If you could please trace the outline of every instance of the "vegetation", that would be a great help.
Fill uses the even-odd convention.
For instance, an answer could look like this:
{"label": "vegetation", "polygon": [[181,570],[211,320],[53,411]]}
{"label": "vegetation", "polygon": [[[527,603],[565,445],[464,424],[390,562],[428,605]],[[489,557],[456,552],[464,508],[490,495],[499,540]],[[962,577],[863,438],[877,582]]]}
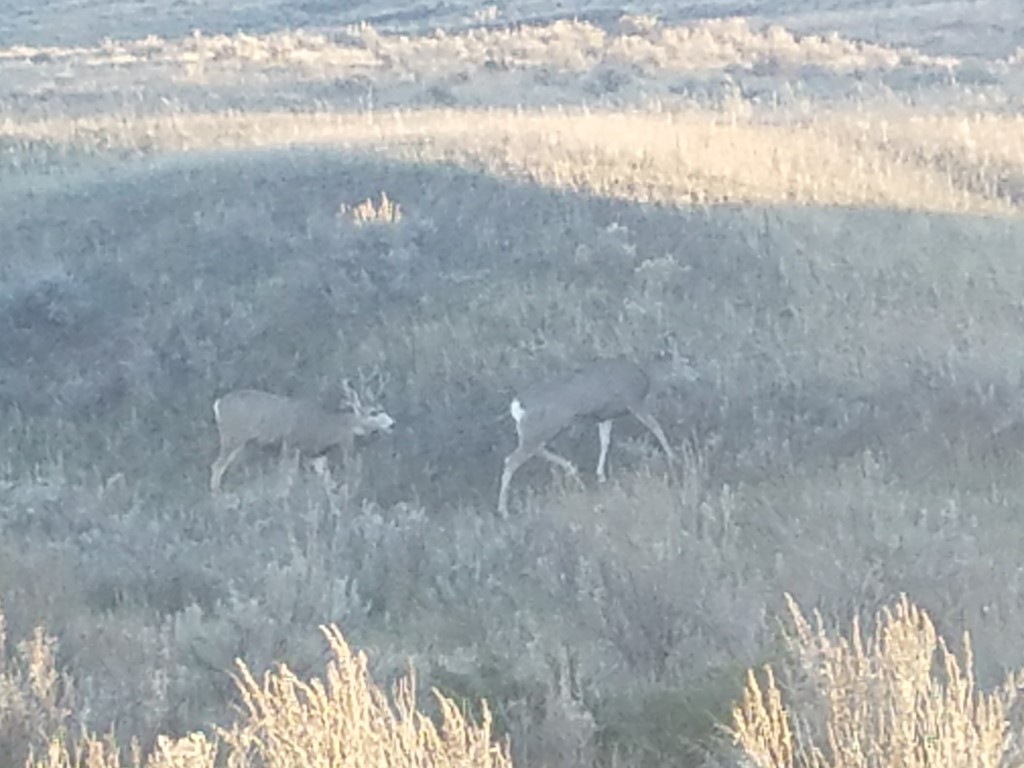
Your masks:
{"label": "vegetation", "polygon": [[[785,694],[790,738],[841,766],[819,737],[852,719],[816,720],[786,679],[748,678],[746,670],[791,661],[774,620],[794,601],[866,627],[904,627],[921,654],[970,630],[973,666],[948,667],[942,690],[978,694],[959,722],[986,727],[1000,694],[985,693],[1024,663],[1017,639],[1024,627],[1019,561],[1024,303],[1020,56],[971,58],[727,20],[675,25],[644,16],[507,27],[484,13],[463,31],[397,34],[366,25],[333,30],[143,37],[74,46],[8,44],[0,50],[0,587],[10,637],[0,693],[0,762],[111,766],[137,757],[148,765],[207,765],[215,758],[278,766],[265,744],[290,744],[342,713],[311,679],[325,664],[316,628],[335,625],[367,656],[354,657],[333,631],[327,678],[355,668],[386,682],[418,669],[387,707],[360,671],[353,683],[396,739],[465,743],[476,759],[530,766],[736,765],[736,746],[722,731],[737,700],[744,703],[732,728],[753,764],[771,767],[741,735],[761,727],[755,703],[778,725]],[[697,379],[674,381],[657,403],[659,418],[683,460],[678,484],[639,425],[617,425],[608,484],[569,485],[534,461],[517,476],[509,518],[494,514],[501,459],[516,443],[506,409],[515,390],[597,355],[626,353],[643,362],[665,353],[689,358]],[[266,454],[229,475],[219,497],[206,489],[217,440],[210,407],[216,395],[242,385],[337,404],[344,377],[389,373],[385,407],[397,422],[393,436],[366,441],[349,467],[332,460],[318,472]],[[858,690],[838,671],[882,665],[889,646],[839,651],[816,629],[802,647],[840,655],[814,690]],[[573,428],[552,449],[592,469],[598,452],[594,429]],[[875,621],[875,613],[903,592],[932,619],[903,603]],[[919,666],[915,703],[939,690]],[[978,744],[1016,738],[1009,730],[985,730]],[[304,741],[288,758],[315,765]],[[413,714],[413,688],[433,723]]]}
{"label": "vegetation", "polygon": [[[480,726],[470,722],[452,701],[435,692],[441,715],[441,729],[417,709],[413,673],[396,682],[392,699],[370,679],[366,654],[353,652],[336,627],[323,628],[331,651],[325,680],[302,681],[283,663],[257,680],[241,660],[235,679],[245,710],[230,728],[218,729],[214,739],[198,731],[179,738],[159,736],[147,756],[135,741],[129,764],[151,768],[209,768],[224,764],[238,768],[291,765],[344,767],[373,765],[402,766],[458,766],[462,768],[511,768],[507,747],[492,743],[490,714],[484,702]],[[65,726],[69,713],[64,704],[73,697],[69,681],[58,673],[51,650],[54,641],[38,632],[5,665],[12,669],[3,676],[5,757],[13,766],[27,747],[31,749],[23,764],[37,768],[117,768],[124,764],[114,739],[69,735]]]}
{"label": "vegetation", "polygon": [[894,609],[880,612],[873,635],[865,640],[856,621],[849,638],[833,638],[823,627],[820,615],[813,628],[794,604],[789,605],[796,631],[792,641],[804,672],[800,686],[790,684],[790,690],[799,691],[796,707],[786,705],[771,669],[766,669],[763,684],[750,672],[742,702],[733,712],[736,738],[753,764],[761,768],[788,766],[919,766],[950,765],[986,767],[1020,764],[1020,714],[1016,707],[1020,685],[1020,675],[1010,675],[1001,689],[987,694],[976,690],[968,635],[964,635],[964,659],[959,659],[936,633],[932,620],[902,596]]}

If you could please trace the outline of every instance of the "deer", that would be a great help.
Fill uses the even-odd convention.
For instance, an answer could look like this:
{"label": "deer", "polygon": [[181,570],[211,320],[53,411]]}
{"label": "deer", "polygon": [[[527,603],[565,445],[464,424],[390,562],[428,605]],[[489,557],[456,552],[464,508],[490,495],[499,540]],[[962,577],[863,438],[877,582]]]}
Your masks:
{"label": "deer", "polygon": [[250,443],[264,446],[280,444],[282,452],[297,451],[301,455],[318,457],[335,447],[340,447],[347,464],[354,450],[356,437],[390,432],[395,422],[387,412],[377,406],[365,407],[347,380],[343,385],[351,412],[329,412],[307,401],[253,389],[234,390],[216,399],[212,405],[220,442],[219,454],[211,466],[210,487],[214,494],[220,490],[224,474]]}
{"label": "deer", "polygon": [[670,471],[675,462],[675,456],[660,424],[652,413],[650,399],[654,388],[652,377],[643,367],[627,358],[620,356],[600,359],[581,368],[560,380],[528,389],[511,401],[509,411],[515,423],[518,439],[518,447],[505,458],[500,483],[498,510],[502,516],[507,515],[509,485],[514,475],[523,464],[534,456],[540,457],[559,467],[571,476],[578,477],[578,471],[573,463],[549,450],[546,444],[576,420],[597,421],[600,449],[596,472],[599,483],[607,481],[606,466],[614,419],[631,414],[653,434],[668,459]]}

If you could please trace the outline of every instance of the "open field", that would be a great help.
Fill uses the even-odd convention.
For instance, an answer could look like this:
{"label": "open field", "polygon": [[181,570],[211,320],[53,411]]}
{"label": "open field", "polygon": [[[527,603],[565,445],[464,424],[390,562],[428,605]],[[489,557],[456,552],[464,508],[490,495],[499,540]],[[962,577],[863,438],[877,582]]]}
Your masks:
{"label": "open field", "polygon": [[[737,749],[721,728],[744,692],[746,669],[793,661],[779,630],[787,594],[845,627],[857,616],[867,626],[903,592],[923,608],[956,653],[969,630],[978,687],[987,691],[1024,664],[1024,577],[1019,556],[1024,456],[1024,59],[1018,52],[1019,13],[1006,3],[911,3],[891,13],[864,2],[811,13],[798,3],[752,4],[750,19],[632,16],[581,4],[579,18],[520,24],[541,11],[524,1],[493,9],[448,4],[423,18],[406,7],[370,26],[367,5],[205,4],[203,24],[177,7],[68,5],[63,26],[50,26],[61,4],[4,14],[0,29],[0,593],[8,644],[0,684],[20,705],[0,706],[0,750],[15,766],[54,735],[113,729],[121,746],[229,724],[240,690],[230,676],[239,657],[257,677],[278,661],[305,679],[325,667],[321,625],[337,624],[380,681],[396,680],[413,660],[426,711],[480,716],[484,697],[517,766],[738,766]],[[507,404],[517,391],[597,356],[623,353],[643,362],[667,354],[690,365],[657,399],[657,414],[682,458],[678,483],[640,424],[617,423],[608,484],[595,483],[596,429],[575,425],[552,446],[587,469],[581,488],[533,460],[515,478],[510,516],[494,513],[501,460],[516,444]],[[380,372],[394,433],[365,441],[352,464],[315,468],[256,451],[226,475],[223,495],[208,492],[209,467],[218,449],[211,402],[227,390],[249,386],[337,405],[344,380]],[[901,615],[934,651],[931,623]],[[40,625],[58,641],[13,646]],[[1005,22],[989,40],[977,5]],[[30,671],[50,668],[67,676],[42,687]],[[257,679],[243,680],[248,703],[265,701]]]}

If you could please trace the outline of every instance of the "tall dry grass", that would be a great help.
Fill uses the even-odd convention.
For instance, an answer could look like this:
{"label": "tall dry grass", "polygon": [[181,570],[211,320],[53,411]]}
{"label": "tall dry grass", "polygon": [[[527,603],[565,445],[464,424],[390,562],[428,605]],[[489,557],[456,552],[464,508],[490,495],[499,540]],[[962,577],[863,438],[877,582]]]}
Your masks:
{"label": "tall dry grass", "polygon": [[[140,117],[127,121],[119,117],[55,118],[0,126],[0,138],[18,147],[26,160],[40,153],[74,159],[142,158],[150,155],[316,146],[426,164],[445,163],[503,178],[625,200],[682,205],[753,204],[757,205],[848,206],[916,211],[1019,215],[1024,163],[1019,117],[975,114],[925,115],[891,110],[823,115],[812,120],[769,124],[751,113],[696,109],[659,113],[566,110],[526,113],[516,110],[424,110],[382,112],[371,116],[330,113],[296,115],[284,112],[204,113]],[[21,191],[12,175],[10,190]]]}
{"label": "tall dry grass", "polygon": [[[235,677],[242,703],[241,717],[229,728],[215,728],[215,738],[197,731],[180,738],[160,737],[147,755],[134,743],[126,759],[113,738],[85,734],[77,739],[60,730],[49,734],[49,742],[24,764],[37,768],[119,768],[124,765],[149,768],[212,768],[216,765],[238,768],[301,766],[305,768],[368,768],[375,765],[402,768],[512,768],[508,744],[496,741],[491,730],[491,716],[486,702],[481,702],[481,722],[476,723],[453,701],[435,691],[440,727],[417,706],[413,671],[397,682],[391,697],[370,678],[366,654],[352,650],[336,626],[323,628],[332,655],[323,679],[302,680],[283,663],[258,679],[241,660]],[[57,676],[52,656],[40,664],[43,676]],[[5,701],[0,714],[12,714]]]}
{"label": "tall dry grass", "polygon": [[28,638],[9,645],[5,616],[0,611],[0,766],[20,764],[35,745],[45,744],[48,739],[62,739],[68,732],[74,701],[74,690],[70,679],[58,669],[56,661],[56,641],[38,629]]}
{"label": "tall dry grass", "polygon": [[1001,688],[988,693],[976,689],[969,636],[965,633],[960,657],[938,635],[929,616],[903,596],[892,609],[885,608],[877,614],[875,631],[866,639],[855,620],[849,638],[832,636],[817,614],[812,626],[790,597],[788,602],[795,631],[792,635],[801,685],[781,686],[770,666],[765,668],[762,681],[750,670],[741,702],[733,710],[734,739],[757,768],[883,768],[994,768],[1011,764],[1012,756],[1020,757],[1020,723],[1013,712],[1023,674],[1009,675]]}

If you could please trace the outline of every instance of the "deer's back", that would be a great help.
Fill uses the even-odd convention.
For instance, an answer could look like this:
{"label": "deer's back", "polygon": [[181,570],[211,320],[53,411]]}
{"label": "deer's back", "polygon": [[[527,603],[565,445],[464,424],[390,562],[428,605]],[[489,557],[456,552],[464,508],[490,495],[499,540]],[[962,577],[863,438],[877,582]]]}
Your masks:
{"label": "deer's back", "polygon": [[309,402],[255,390],[237,390],[224,396],[217,401],[216,413],[218,426],[222,434],[233,440],[252,440],[264,445],[284,441],[306,453],[319,453],[347,439],[350,428],[346,414],[330,413]]}
{"label": "deer's back", "polygon": [[644,401],[650,390],[650,382],[646,373],[640,366],[624,357],[618,357],[599,360],[578,369],[569,375],[549,384],[528,390],[520,396],[520,401],[528,414],[532,411],[539,415],[541,411],[549,415],[589,417],[604,421],[627,414],[632,407]]}

